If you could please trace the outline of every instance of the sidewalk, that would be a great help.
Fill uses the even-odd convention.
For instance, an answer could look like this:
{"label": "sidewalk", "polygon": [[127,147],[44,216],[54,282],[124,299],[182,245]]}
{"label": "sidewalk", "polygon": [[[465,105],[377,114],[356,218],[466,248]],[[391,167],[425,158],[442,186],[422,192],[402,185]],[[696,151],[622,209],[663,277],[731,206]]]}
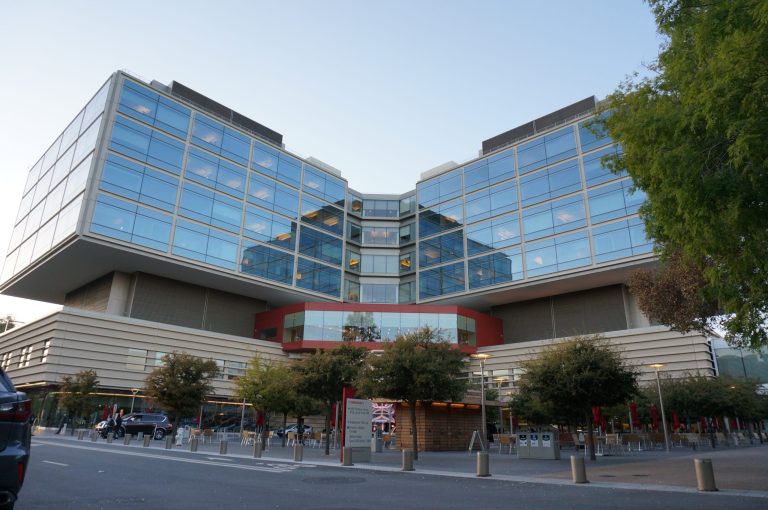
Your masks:
{"label": "sidewalk", "polygon": [[[638,452],[617,456],[598,457],[597,461],[585,460],[587,476],[592,486],[653,490],[696,491],[696,481],[693,458],[712,459],[716,484],[722,494],[734,491],[768,499],[768,445],[757,445],[717,449],[706,449],[694,451],[689,448],[675,448],[669,453],[662,450]],[[518,459],[515,455],[490,450],[490,478],[533,483],[571,484],[570,458],[575,452],[571,450],[561,450],[561,460]],[[476,453],[462,452],[419,452],[419,460],[413,463],[416,473],[444,476],[475,477],[476,473]],[[372,453],[371,463],[357,463],[351,468],[399,472],[401,468],[401,451],[386,448],[382,453]],[[330,466],[341,466],[339,449],[332,449],[329,456],[325,456],[324,445],[317,447],[304,446],[303,463]],[[275,440],[262,454],[262,460],[293,462],[294,447],[281,447],[279,441]],[[241,446],[239,440],[227,443],[227,457],[253,458],[253,446]],[[219,455],[220,443],[198,443],[198,454]],[[51,431],[36,432],[35,438],[42,440],[50,439],[76,441],[77,436],[57,436]],[[115,448],[142,448],[141,442],[134,440],[126,447],[120,439],[108,446]],[[147,450],[164,451],[165,441],[153,441]],[[189,444],[174,447],[173,452],[189,452]],[[87,435],[80,443],[91,443]],[[105,444],[105,440],[99,438],[98,443]]]}

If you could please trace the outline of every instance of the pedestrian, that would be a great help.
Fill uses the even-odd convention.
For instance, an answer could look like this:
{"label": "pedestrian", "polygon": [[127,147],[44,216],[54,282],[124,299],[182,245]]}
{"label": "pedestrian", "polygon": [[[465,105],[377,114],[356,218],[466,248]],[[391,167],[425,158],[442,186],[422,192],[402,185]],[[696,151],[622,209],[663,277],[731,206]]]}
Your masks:
{"label": "pedestrian", "polygon": [[55,434],[60,434],[67,420],[67,416],[66,414],[62,414],[58,425],[58,429]]}
{"label": "pedestrian", "polygon": [[118,412],[115,418],[115,436],[118,437],[123,434],[121,433],[122,421],[122,417],[124,412],[125,411],[121,409],[119,413]]}

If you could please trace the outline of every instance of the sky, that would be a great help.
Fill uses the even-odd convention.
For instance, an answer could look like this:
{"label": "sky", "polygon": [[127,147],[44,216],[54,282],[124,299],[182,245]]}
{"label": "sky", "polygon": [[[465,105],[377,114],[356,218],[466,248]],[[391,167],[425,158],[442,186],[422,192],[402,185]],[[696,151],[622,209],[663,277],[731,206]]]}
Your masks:
{"label": "sky", "polygon": [[[634,72],[642,74],[657,55],[661,41],[648,6],[639,0],[536,1],[500,0],[391,0],[175,1],[44,1],[4,3],[0,21],[0,97],[5,97],[0,126],[0,171],[6,193],[0,204],[0,245],[4,259],[27,172],[112,72],[121,69],[147,81],[179,82],[283,134],[285,147],[301,157],[314,157],[340,170],[352,189],[366,193],[401,193],[414,189],[421,173],[449,161],[463,162],[478,156],[482,141],[589,96],[603,98]],[[53,305],[0,296],[0,318],[10,314],[19,322],[28,322],[57,308]]]}

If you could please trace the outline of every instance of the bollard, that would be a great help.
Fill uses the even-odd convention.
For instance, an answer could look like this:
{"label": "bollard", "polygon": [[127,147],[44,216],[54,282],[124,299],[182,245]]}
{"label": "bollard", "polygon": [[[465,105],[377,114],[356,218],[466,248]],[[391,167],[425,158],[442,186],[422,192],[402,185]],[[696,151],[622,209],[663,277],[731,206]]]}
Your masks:
{"label": "bollard", "polygon": [[402,449],[402,471],[413,471],[414,469],[413,465],[414,459],[414,453],[413,449]]}
{"label": "bollard", "polygon": [[137,440],[143,440],[144,436],[144,433],[142,432],[138,432],[137,435]]}
{"label": "bollard", "polygon": [[570,459],[571,461],[571,466],[573,483],[588,483],[584,459],[583,456],[571,455]]}
{"label": "bollard", "polygon": [[197,452],[198,448],[198,438],[196,437],[192,437],[189,442],[189,446],[190,452]]}
{"label": "bollard", "polygon": [[697,481],[697,489],[700,491],[719,491],[716,487],[715,482],[712,461],[711,459],[700,459],[696,458],[694,461],[695,470]]}
{"label": "bollard", "polygon": [[151,443],[152,437],[148,435],[145,435],[143,439],[143,446],[145,447],[149,447]]}
{"label": "bollard", "polygon": [[92,431],[90,438],[92,442],[96,442],[98,439],[98,434],[96,431]]}
{"label": "bollard", "polygon": [[78,430],[77,435],[77,440],[83,440],[85,432],[84,430]]}
{"label": "bollard", "polygon": [[477,451],[477,465],[476,469],[477,471],[476,476],[481,477],[485,477],[490,476],[489,465],[489,453],[486,451]]}
{"label": "bollard", "polygon": [[220,443],[219,454],[221,455],[225,455],[227,454],[228,444],[226,440],[222,440]]}
{"label": "bollard", "polygon": [[352,451],[351,447],[343,447],[342,454],[342,461],[343,461],[342,465],[345,466],[351,466],[353,465],[352,460]]}
{"label": "bollard", "polygon": [[114,434],[115,433],[109,432],[107,435],[107,443],[111,443],[113,442]]}
{"label": "bollard", "polygon": [[165,439],[165,449],[172,449],[173,445],[173,439],[172,435],[168,435]]}
{"label": "bollard", "polygon": [[303,445],[299,443],[298,443],[294,445],[294,461],[299,462],[303,461]]}
{"label": "bollard", "polygon": [[132,439],[132,435],[130,434],[125,434],[124,439],[124,445],[130,445],[131,439]]}
{"label": "bollard", "polygon": [[255,441],[253,448],[253,457],[256,458],[261,458],[262,454],[262,446],[260,441]]}

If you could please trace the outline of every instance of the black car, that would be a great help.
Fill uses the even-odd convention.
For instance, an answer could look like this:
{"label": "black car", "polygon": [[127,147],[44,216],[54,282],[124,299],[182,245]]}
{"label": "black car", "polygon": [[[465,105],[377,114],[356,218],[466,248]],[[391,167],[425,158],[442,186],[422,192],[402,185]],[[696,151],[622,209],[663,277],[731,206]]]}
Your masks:
{"label": "black car", "polygon": [[[171,433],[172,425],[166,415],[150,413],[132,413],[122,417],[121,426],[114,431],[116,437],[121,437],[128,434],[135,436],[140,432],[152,436],[156,439],[162,439],[167,435]],[[107,421],[102,421],[96,427],[96,431],[102,435],[102,437],[106,437],[107,433],[112,431]]]}
{"label": "black car", "polygon": [[30,455],[31,439],[31,402],[23,392],[17,392],[13,384],[4,371],[0,368],[0,509],[12,509],[22,487]]}

